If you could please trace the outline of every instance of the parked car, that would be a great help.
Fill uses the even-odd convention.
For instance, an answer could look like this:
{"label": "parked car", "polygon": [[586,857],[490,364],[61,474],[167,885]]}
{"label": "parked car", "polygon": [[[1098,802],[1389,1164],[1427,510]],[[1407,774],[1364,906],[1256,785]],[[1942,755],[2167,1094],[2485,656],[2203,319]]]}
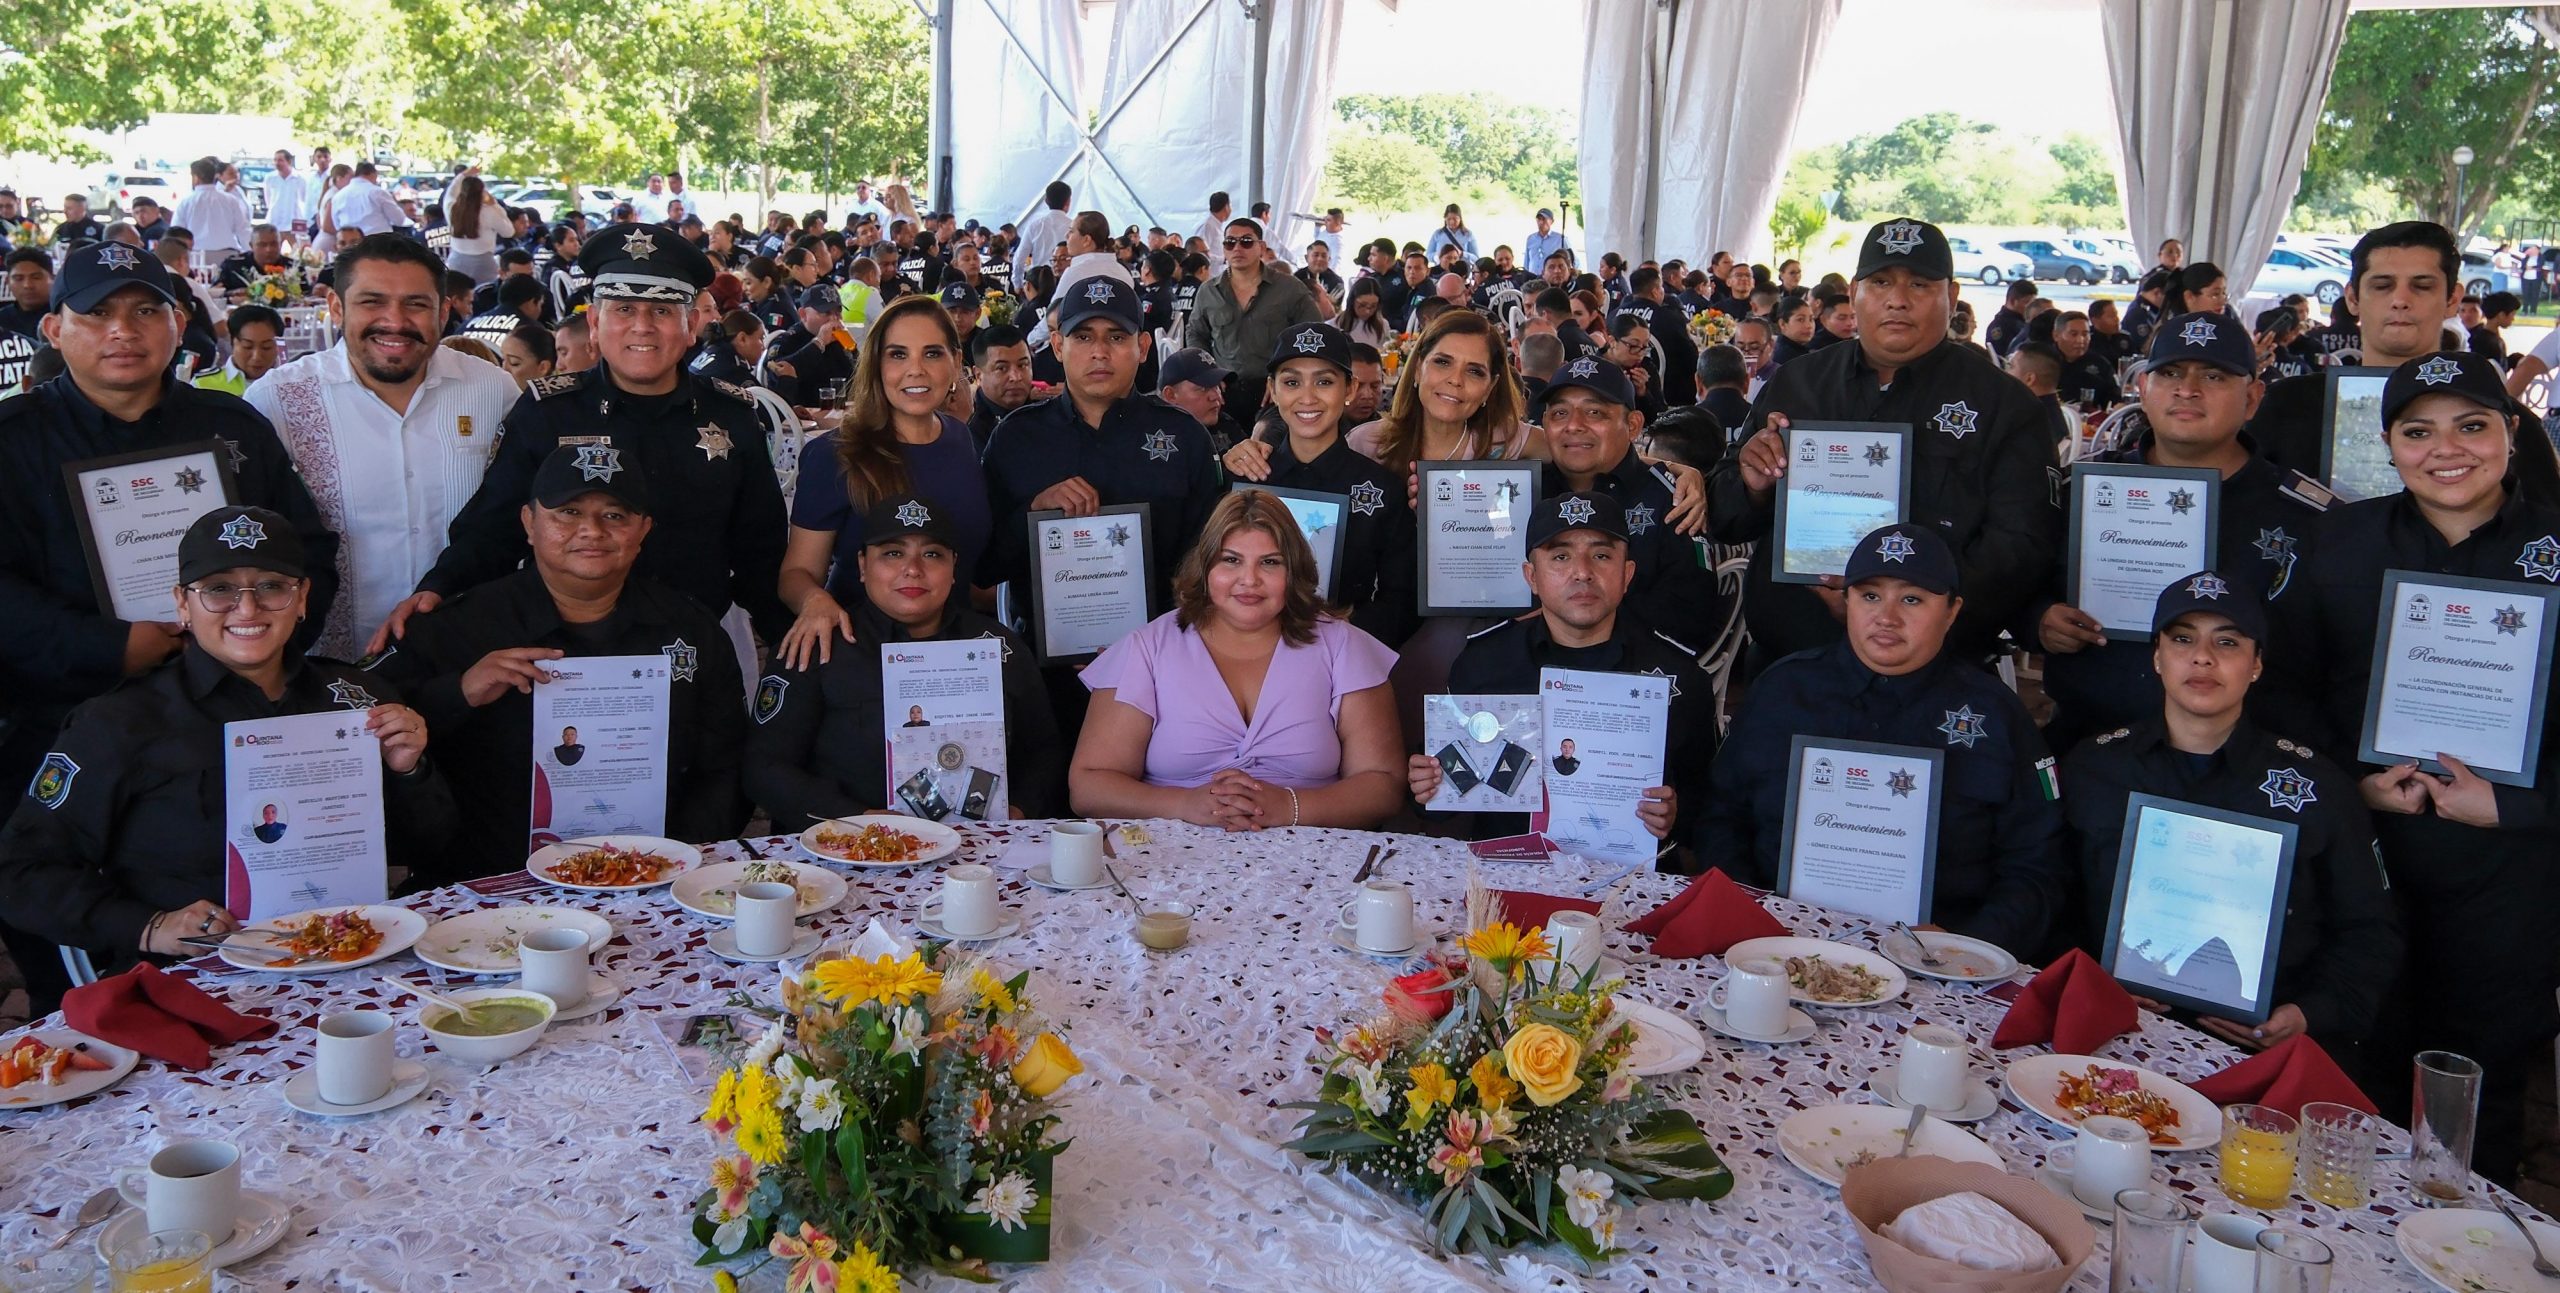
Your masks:
{"label": "parked car", "polygon": [[[556,220],[568,191],[554,187],[538,187],[520,191],[500,200],[508,206],[533,210],[544,224]],[[609,218],[619,199],[613,190],[594,186],[580,186],[578,208],[593,217]]]}
{"label": "parked car", "polygon": [[2348,276],[2348,267],[2319,254],[2312,248],[2278,247],[2273,250],[2255,278],[2251,291],[2253,297],[2261,295],[2279,298],[2294,293],[2306,295],[2324,307],[2335,304],[2342,295]]}
{"label": "parked car", "polygon": [[2107,281],[2119,284],[2134,283],[2140,278],[2143,267],[2127,245],[2116,241],[2080,237],[2063,240],[2068,248],[2099,266],[2105,273]]}
{"label": "parked car", "polygon": [[2472,251],[2462,255],[2462,274],[2463,290],[2466,295],[2483,296],[2495,291],[2516,291],[2513,275],[2495,267],[2489,253]]}
{"label": "parked car", "polygon": [[1950,236],[1948,240],[1954,271],[1958,278],[1975,279],[1987,285],[1995,285],[2011,279],[2032,277],[2033,264],[2027,257],[1998,247],[1982,248],[1963,238]]}
{"label": "parked car", "polygon": [[2097,262],[2067,246],[2043,239],[2017,239],[2001,242],[2001,247],[2024,256],[2030,260],[2034,277],[2041,279],[2059,279],[2075,285],[2105,280],[2105,272]]}
{"label": "parked car", "polygon": [[180,193],[172,179],[164,174],[137,172],[107,172],[91,190],[91,206],[108,220],[121,219],[131,212],[133,198],[150,196],[164,211],[173,210]]}

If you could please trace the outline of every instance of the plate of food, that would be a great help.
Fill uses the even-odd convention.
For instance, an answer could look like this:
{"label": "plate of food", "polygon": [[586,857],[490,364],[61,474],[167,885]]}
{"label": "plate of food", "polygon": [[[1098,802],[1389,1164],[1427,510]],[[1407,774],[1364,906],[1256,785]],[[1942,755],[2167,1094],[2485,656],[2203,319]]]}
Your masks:
{"label": "plate of food", "polygon": [[136,1066],[139,1056],[134,1050],[112,1045],[69,1028],[34,1028],[0,1039],[0,1110],[44,1107],[63,1103],[109,1089]]}
{"label": "plate of food", "polygon": [[2081,1055],[2051,1054],[2020,1058],[2009,1065],[2004,1078],[2010,1094],[2025,1107],[2061,1126],[2075,1127],[2085,1118],[2103,1115],[2125,1117],[2148,1130],[2153,1148],[2173,1152],[2212,1149],[2220,1140],[2221,1117],[2214,1103],[2185,1084],[2137,1066]]}
{"label": "plate of food", "polygon": [[216,954],[236,968],[266,971],[340,970],[372,964],[410,948],[428,928],[424,917],[406,908],[384,904],[320,908],[277,917],[240,928],[228,937]]}
{"label": "plate of food", "polygon": [[[2553,1282],[2534,1272],[2534,1254],[2516,1228],[2494,1210],[2443,1208],[2402,1211],[2394,1237],[2401,1254],[2437,1285],[2453,1293],[2535,1293],[2553,1287]],[[2560,1251],[2560,1228],[2527,1217],[2536,1239],[2547,1251]]]}
{"label": "plate of food", "polygon": [[[1809,1108],[1791,1115],[1778,1127],[1778,1145],[1788,1162],[1836,1189],[1849,1169],[1871,1161],[1895,1157],[1901,1148],[1903,1128],[1909,1123],[1909,1112],[1891,1106],[1859,1104]],[[1987,1165],[2005,1171],[2005,1165],[1996,1152],[1968,1131],[1935,1117],[1924,1118],[1913,1138],[1911,1154]]]}
{"label": "plate of food", "polygon": [[[2021,966],[2016,957],[1993,943],[1941,931],[1915,931],[1909,935],[1896,931],[1879,936],[1878,949],[1894,964],[1911,973],[1931,978],[1962,983],[1994,983],[2012,978]],[[1927,958],[1934,956],[1939,964],[1929,965]]]}
{"label": "plate of food", "polygon": [[675,881],[670,892],[680,907],[708,919],[727,920],[734,918],[738,885],[766,881],[793,884],[798,892],[797,916],[804,917],[832,908],[846,897],[849,886],[843,877],[824,868],[780,860],[759,860],[713,864],[687,871]]}
{"label": "plate of food", "polygon": [[1908,979],[1890,960],[1873,951],[1840,943],[1797,937],[1767,937],[1739,942],[1724,954],[1728,966],[1755,959],[1783,962],[1791,982],[1791,997],[1796,1003],[1837,1008],[1870,1007],[1894,1000],[1907,991]]}
{"label": "plate of food", "polygon": [[615,892],[641,891],[670,883],[678,874],[701,864],[700,849],[676,840],[639,835],[601,835],[561,841],[536,851],[527,859],[526,872],[553,885],[582,891]]}
{"label": "plate of food", "polygon": [[1688,1069],[1704,1058],[1708,1049],[1703,1036],[1695,1026],[1674,1012],[1650,1003],[1624,996],[1612,997],[1613,1011],[1625,1019],[1635,1032],[1635,1042],[1626,1059],[1628,1070],[1639,1076],[1656,1076]]}
{"label": "plate of food", "polygon": [[573,928],[588,934],[591,957],[613,939],[614,927],[603,915],[575,908],[521,904],[481,909],[440,921],[419,938],[414,949],[419,960],[439,968],[472,975],[511,974],[521,971],[520,950],[523,937],[547,928]]}
{"label": "plate of food", "polygon": [[801,851],[815,861],[869,868],[892,868],[937,861],[956,855],[962,840],[957,830],[925,819],[891,814],[865,814],[821,821],[797,837]]}

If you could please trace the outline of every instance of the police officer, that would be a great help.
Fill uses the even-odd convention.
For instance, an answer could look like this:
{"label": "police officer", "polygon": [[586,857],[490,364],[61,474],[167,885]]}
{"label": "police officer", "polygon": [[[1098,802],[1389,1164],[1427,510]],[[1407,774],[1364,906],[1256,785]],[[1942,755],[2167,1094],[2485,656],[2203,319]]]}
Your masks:
{"label": "police officer", "polygon": [[[756,685],[744,766],[744,788],[779,823],[805,824],[811,816],[839,816],[891,808],[884,755],[881,645],[905,641],[981,640],[1000,657],[1004,692],[1004,749],[967,752],[972,765],[1002,769],[1013,816],[1048,817],[1063,809],[1065,752],[1040,675],[1030,653],[1010,631],[967,605],[967,585],[957,570],[958,539],[948,512],[910,494],[875,501],[864,517],[859,579],[865,595],[850,606],[856,638],[870,649],[840,650],[800,671],[780,664]],[[957,812],[963,797],[945,794]]]}
{"label": "police officer", "polygon": [[[531,552],[527,567],[459,594],[452,603],[412,621],[405,639],[370,662],[369,669],[409,691],[437,734],[456,793],[473,807],[452,848],[416,872],[416,887],[440,885],[522,866],[532,829],[533,687],[547,678],[546,663],[569,656],[664,656],[671,672],[663,834],[692,842],[733,837],[747,821],[738,776],[746,719],[741,672],[716,617],[698,602],[639,572],[655,523],[648,473],[624,442],[555,445],[536,469],[516,520]],[[538,736],[547,751],[557,733]]]}
{"label": "police officer", "polygon": [[[1949,652],[1966,661],[1981,661],[2034,593],[2064,535],[2051,479],[2053,453],[2036,398],[1980,354],[1949,339],[1948,322],[1954,297],[1951,254],[1942,231],[1924,222],[1896,218],[1873,226],[1861,245],[1853,304],[1857,319],[1855,342],[1830,346],[1786,364],[1770,377],[1753,406],[1749,440],[1715,469],[1708,488],[1714,538],[1727,544],[1766,540],[1772,527],[1774,492],[1787,466],[1785,429],[1791,421],[1836,420],[1900,423],[1910,426],[1913,461],[1906,516],[1925,524],[1953,549],[1970,595],[1948,643]],[[1770,660],[1839,640],[1843,606],[1836,586],[1772,583],[1773,543],[1759,542],[1747,576],[1745,614],[1759,659]]]}
{"label": "police officer", "polygon": [[1931,524],[1906,523],[1880,529],[1860,539],[1846,566],[1846,639],[1776,661],[1755,681],[1726,735],[1696,835],[1700,859],[1749,884],[1777,883],[1795,735],[1811,735],[1914,747],[1943,753],[1932,922],[1992,942],[2032,961],[2049,948],[2065,914],[2067,883],[2058,837],[2062,820],[2052,760],[2024,705],[1996,677],[1954,654],[1949,637],[1964,608],[1957,559]]}
{"label": "police officer", "polygon": [[[101,973],[114,973],[148,955],[166,959],[196,955],[178,939],[217,936],[238,927],[225,901],[225,846],[265,837],[244,821],[242,837],[226,837],[225,723],[342,710],[376,737],[382,760],[386,840],[392,865],[417,865],[445,845],[458,815],[446,784],[426,759],[427,725],[389,686],[348,666],[303,656],[288,643],[291,631],[312,607],[310,554],[289,520],[262,507],[225,506],[200,516],[181,538],[173,607],[185,639],[178,658],[79,706],[59,731],[0,838],[0,881],[9,923],[39,938],[87,950]],[[55,1003],[39,998],[34,1008],[49,1013]]]}
{"label": "police officer", "polygon": [[[2427,751],[2446,771],[2430,775],[2403,751],[2390,763],[2356,765],[2409,941],[2399,1012],[2407,1034],[2385,1054],[2413,1048],[2447,1048],[2481,1063],[2486,1073],[2474,1167],[2493,1180],[2512,1179],[2521,1142],[2525,1073],[2550,1060],[2560,963],[2552,958],[2549,919],[2560,892],[2552,862],[2560,847],[2560,706],[2527,739],[2531,786],[2493,784],[2457,758]],[[2560,511],[2518,486],[2520,416],[2494,363],[2479,355],[2446,351],[2406,361],[2387,378],[2382,395],[2382,429],[2405,490],[2341,506],[2327,516],[2318,542],[2271,608],[2285,705],[2270,716],[2339,750],[2361,737],[2379,615],[2405,612],[2375,605],[2386,570],[2462,576],[2526,585],[2560,583]],[[2375,1093],[2385,1109],[2403,1094],[2386,1087]],[[2394,1065],[2376,1076],[2403,1081],[2408,1070]],[[2486,614],[2508,608],[2483,593]]]}
{"label": "police officer", "polygon": [[[2221,475],[2215,541],[2224,578],[2245,597],[2262,600],[2283,591],[2333,496],[2314,480],[2260,458],[2242,428],[2261,394],[2251,338],[2221,313],[2191,313],[2171,319],[2153,332],[2141,386],[2146,431],[2134,444],[2093,455],[2088,462],[2213,470]],[[2068,750],[2087,735],[2144,720],[2158,713],[2162,690],[2145,643],[2108,640],[2090,615],[2062,600],[2066,574],[2058,560],[2020,635],[2048,652],[2044,684],[2059,710],[2045,732],[2053,748]],[[2109,513],[2096,509],[2083,518],[2083,543],[2102,541]],[[2174,509],[2193,504],[2193,489],[2165,485],[2159,503]],[[2097,509],[2122,505],[2110,495]]]}
{"label": "police officer", "polygon": [[[2401,965],[2402,940],[2373,843],[2372,822],[2349,776],[2335,762],[2247,720],[2245,698],[2266,667],[2266,607],[2237,581],[2202,570],[2173,581],[2158,598],[2153,618],[2155,666],[2167,685],[2162,711],[2084,742],[2065,760],[2067,841],[2076,861],[2082,901],[2081,946],[2101,956],[2117,882],[2129,796],[2141,793],[2289,824],[2298,832],[2267,1020],[2254,1025],[2207,1014],[2196,1025],[2246,1050],[2260,1049],[2308,1032],[2351,1071]],[[2190,958],[2189,967],[2213,966],[2214,957]],[[2235,996],[2240,982],[2229,976],[2226,989]],[[2228,958],[2213,968],[2232,974]]]}
{"label": "police officer", "polygon": [[521,324],[540,321],[546,290],[533,277],[521,275],[507,278],[498,284],[494,307],[465,321],[459,334],[476,340],[498,351]]}
{"label": "police officer", "polygon": [[[1541,498],[1528,523],[1525,575],[1540,609],[1474,633],[1450,666],[1451,693],[1536,695],[1542,668],[1627,672],[1667,677],[1671,694],[1664,753],[1671,784],[1648,789],[1637,813],[1660,842],[1657,858],[1671,854],[1707,801],[1707,771],[1716,753],[1715,699],[1695,648],[1620,612],[1635,577],[1624,508],[1611,494],[1552,493]],[[1475,839],[1520,834],[1529,828],[1522,814],[1479,814],[1458,829]],[[1409,758],[1408,784],[1417,801],[1426,801],[1437,791],[1444,769],[1426,753]]]}
{"label": "police officer", "polygon": [[534,382],[509,414],[483,482],[450,526],[448,546],[412,597],[401,603],[368,648],[375,652],[406,633],[414,613],[516,569],[527,555],[526,533],[518,516],[538,469],[560,445],[609,445],[652,478],[662,501],[636,568],[719,616],[734,602],[769,640],[778,640],[790,621],[776,591],[785,540],[784,508],[761,417],[743,389],[689,376],[682,368],[693,333],[694,300],[714,276],[708,259],[672,231],[656,225],[621,225],[600,233],[586,243],[579,262],[592,278],[590,320],[602,364],[595,370],[565,372]]}
{"label": "police officer", "polygon": [[1677,532],[1666,520],[1673,508],[1673,484],[1664,469],[1646,464],[1633,447],[1643,421],[1635,393],[1622,367],[1605,359],[1584,356],[1563,364],[1540,393],[1538,406],[1551,456],[1542,473],[1542,492],[1600,492],[1616,499],[1622,508],[1635,573],[1627,605],[1645,624],[1688,642],[1712,640],[1724,623],[1725,607],[1698,541]]}

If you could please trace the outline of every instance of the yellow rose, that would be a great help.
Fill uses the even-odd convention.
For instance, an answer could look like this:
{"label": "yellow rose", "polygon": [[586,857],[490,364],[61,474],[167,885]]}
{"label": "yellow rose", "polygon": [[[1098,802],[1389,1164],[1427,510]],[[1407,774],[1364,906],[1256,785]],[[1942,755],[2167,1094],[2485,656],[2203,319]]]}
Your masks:
{"label": "yellow rose", "polygon": [[1504,1063],[1511,1077],[1519,1081],[1532,1103],[1543,1108],[1558,1103],[1576,1091],[1582,1083],[1576,1073],[1582,1054],[1581,1042],[1552,1025],[1537,1023],[1523,1027],[1503,1046]]}
{"label": "yellow rose", "polygon": [[1082,1063],[1056,1034],[1043,1034],[1012,1068],[1012,1075],[1024,1091],[1036,1098],[1047,1098],[1070,1079],[1084,1071]]}

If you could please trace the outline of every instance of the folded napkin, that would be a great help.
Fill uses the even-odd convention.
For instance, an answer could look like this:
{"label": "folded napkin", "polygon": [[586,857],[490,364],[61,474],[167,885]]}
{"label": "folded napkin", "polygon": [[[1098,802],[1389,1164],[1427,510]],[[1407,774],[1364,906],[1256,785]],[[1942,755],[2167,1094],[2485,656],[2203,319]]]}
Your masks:
{"label": "folded napkin", "polygon": [[63,999],[64,1016],[71,1027],[111,1044],[126,1047],[183,1069],[200,1071],[211,1064],[211,1044],[230,1044],[273,1036],[279,1027],[273,1020],[237,1013],[192,984],[167,975],[145,963],[128,972],[71,989]]}
{"label": "folded napkin", "polygon": [[2130,995],[2091,956],[2076,948],[2065,953],[2030,981],[2012,1004],[1995,1033],[1993,1044],[1995,1050],[2049,1042],[2057,1053],[2090,1055],[2112,1038],[2138,1030],[2141,1011]]}
{"label": "folded napkin", "polygon": [[1525,930],[1543,927],[1555,913],[1567,911],[1585,912],[1597,915],[1603,908],[1600,902],[1582,898],[1525,891],[1495,890],[1494,895],[1499,901],[1503,920]]}
{"label": "folded napkin", "polygon": [[2378,1116],[2376,1107],[2314,1039],[2299,1034],[2190,1085],[2220,1107],[2244,1102],[2264,1105],[2298,1118],[2305,1104],[2323,1102],[2342,1104]]}
{"label": "folded napkin", "polygon": [[1792,931],[1763,908],[1750,894],[1719,869],[1709,869],[1658,909],[1624,926],[1627,931],[1653,937],[1653,953],[1666,958],[1683,959],[1722,953],[1736,944],[1753,938],[1785,936]]}
{"label": "folded napkin", "polygon": [[1969,1190],[1932,1199],[1905,1210],[1879,1232],[1916,1253],[1977,1271],[2022,1273],[2052,1270],[2061,1264],[2049,1243],[2034,1229],[1998,1203],[1978,1193]]}

